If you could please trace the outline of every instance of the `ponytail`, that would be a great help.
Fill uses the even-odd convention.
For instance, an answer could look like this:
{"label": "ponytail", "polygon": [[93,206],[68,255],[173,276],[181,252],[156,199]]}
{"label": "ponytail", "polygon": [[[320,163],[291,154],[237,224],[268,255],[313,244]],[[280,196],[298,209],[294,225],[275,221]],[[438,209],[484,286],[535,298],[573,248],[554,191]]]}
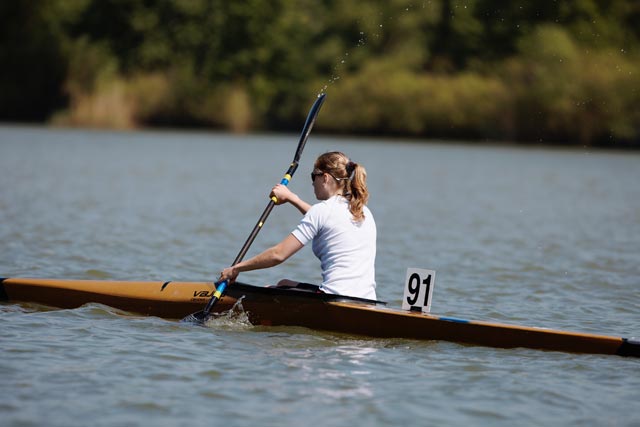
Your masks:
{"label": "ponytail", "polygon": [[360,222],[365,219],[364,218],[363,206],[368,202],[369,194],[366,182],[367,175],[364,167],[356,163],[354,165],[352,177],[348,182],[348,186],[350,187],[349,196],[347,196],[349,200],[349,209],[353,216],[355,221]]}
{"label": "ponytail", "polygon": [[366,170],[363,165],[350,161],[342,152],[330,152],[322,155],[315,161],[315,168],[328,173],[334,177],[342,186],[342,194],[346,197],[349,202],[349,210],[356,222],[361,222],[365,219],[363,208],[367,203],[369,198],[369,194],[366,182],[367,176]]}

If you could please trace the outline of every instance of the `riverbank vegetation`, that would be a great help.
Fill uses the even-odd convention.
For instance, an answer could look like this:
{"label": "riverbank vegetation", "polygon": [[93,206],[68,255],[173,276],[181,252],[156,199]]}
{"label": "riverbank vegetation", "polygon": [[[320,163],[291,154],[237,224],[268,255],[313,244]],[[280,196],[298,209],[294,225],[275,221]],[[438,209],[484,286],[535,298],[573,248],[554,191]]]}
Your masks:
{"label": "riverbank vegetation", "polygon": [[0,7],[0,121],[44,121],[52,124],[122,128],[146,126],[205,127],[242,132],[258,130],[298,130],[314,97],[323,91],[330,94],[317,129],[344,134],[377,134],[440,138],[455,138],[630,147],[640,147],[640,5],[635,0],[570,0],[559,2],[522,2],[491,0],[362,0],[358,1],[250,0],[235,2],[216,0],[32,0],[28,2],[4,2]]}

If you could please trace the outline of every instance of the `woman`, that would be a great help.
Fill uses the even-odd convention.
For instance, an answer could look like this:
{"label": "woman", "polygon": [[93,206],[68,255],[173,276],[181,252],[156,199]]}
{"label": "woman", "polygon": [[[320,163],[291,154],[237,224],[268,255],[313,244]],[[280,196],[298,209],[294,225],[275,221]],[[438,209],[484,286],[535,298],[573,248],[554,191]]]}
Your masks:
{"label": "woman", "polygon": [[321,201],[313,206],[302,200],[284,185],[276,185],[271,192],[278,200],[278,204],[289,203],[296,207],[304,216],[298,227],[281,242],[250,259],[241,262],[225,269],[221,272],[220,279],[233,282],[240,272],[272,267],[283,262],[311,241],[314,254],[321,260],[323,282],[319,290],[328,293],[371,299],[376,299],[375,287],[376,225],[373,217],[366,205],[369,195],[366,183],[366,170],[362,165],[352,162],[341,152],[330,152],[321,155],[316,159],[311,177],[316,198]]}

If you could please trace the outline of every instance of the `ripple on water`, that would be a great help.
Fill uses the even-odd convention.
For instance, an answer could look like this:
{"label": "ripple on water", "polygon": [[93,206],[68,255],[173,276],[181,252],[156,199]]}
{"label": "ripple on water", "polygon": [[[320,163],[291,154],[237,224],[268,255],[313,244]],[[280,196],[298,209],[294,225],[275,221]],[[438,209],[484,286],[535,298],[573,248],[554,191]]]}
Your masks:
{"label": "ripple on water", "polygon": [[[447,343],[373,339],[294,328],[252,327],[238,313],[217,319],[205,328],[122,312],[98,305],[51,311],[43,306],[0,303],[0,389],[3,426],[32,425],[159,426],[220,424],[274,426],[304,424],[327,426],[450,425],[638,425],[638,415],[632,410],[640,399],[637,383],[638,359],[578,355],[520,349],[500,350]],[[409,265],[438,271],[432,311],[456,317],[639,336],[637,287],[639,271],[640,197],[637,154],[514,149],[436,144],[387,143],[316,137],[310,141],[300,169],[310,171],[315,155],[338,147],[368,166],[371,201],[379,232],[377,266],[379,297],[399,307],[405,270]],[[247,137],[167,132],[120,133],[0,127],[0,166],[8,179],[0,179],[0,270],[6,276],[132,280],[208,280],[232,259],[263,208],[272,181],[280,179],[282,159],[290,158],[294,136]],[[244,277],[251,283],[274,283],[283,276],[319,282],[319,265],[309,249],[304,249],[285,265]],[[251,249],[256,252],[278,242],[300,219],[296,210],[278,206]],[[291,187],[309,201],[314,197],[308,181],[294,180]],[[412,180],[403,179],[389,163],[412,171]],[[238,160],[249,173],[237,174]]]}

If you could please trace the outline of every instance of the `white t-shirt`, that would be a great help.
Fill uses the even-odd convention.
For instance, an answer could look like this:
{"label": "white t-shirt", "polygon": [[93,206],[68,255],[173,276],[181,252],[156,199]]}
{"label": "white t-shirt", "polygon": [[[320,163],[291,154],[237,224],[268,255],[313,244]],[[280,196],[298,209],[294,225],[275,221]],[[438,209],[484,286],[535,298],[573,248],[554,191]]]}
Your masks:
{"label": "white t-shirt", "polygon": [[341,196],[334,196],[326,200],[312,206],[292,233],[304,246],[311,240],[314,254],[320,259],[323,279],[321,288],[324,292],[370,299],[376,299],[375,287],[376,225],[370,210],[365,206],[363,210],[365,217],[363,221],[359,222],[354,221],[347,200]]}

